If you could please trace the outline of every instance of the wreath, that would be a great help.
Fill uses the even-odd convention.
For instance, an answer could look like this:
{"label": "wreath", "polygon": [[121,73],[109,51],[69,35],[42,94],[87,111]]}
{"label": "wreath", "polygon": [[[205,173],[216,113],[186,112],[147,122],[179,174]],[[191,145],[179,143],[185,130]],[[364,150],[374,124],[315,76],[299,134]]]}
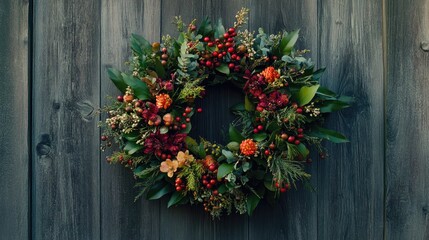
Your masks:
{"label": "wreath", "polygon": [[[102,150],[116,144],[119,150],[107,157],[108,163],[118,163],[132,170],[140,191],[136,198],[143,196],[152,201],[168,195],[168,207],[186,203],[199,204],[214,217],[234,212],[251,214],[262,198],[275,199],[299,182],[308,182],[310,175],[305,170],[305,164],[311,162],[309,150],[316,150],[324,157],[325,151],[321,144],[323,138],[337,143],[348,142],[340,133],[321,127],[326,114],[349,106],[351,98],[339,95],[319,85],[319,79],[325,69],[316,69],[311,60],[304,57],[308,50],[296,50],[294,46],[298,38],[298,31],[268,35],[260,28],[257,34],[246,30],[239,30],[247,21],[248,9],[243,8],[237,14],[233,28],[225,29],[220,20],[213,24],[207,17],[197,28],[195,19],[187,26],[179,16],[175,18],[179,33],[177,39],[167,35],[162,37],[162,42],[150,43],[141,36],[133,34],[131,38],[132,57],[128,63],[131,71],[127,74],[114,69],[108,69],[109,77],[122,94],[101,110],[107,113],[106,120],[99,124],[104,127]],[[196,100],[204,97],[206,86],[231,82],[244,91],[244,102],[234,106],[231,110],[237,117],[228,128],[229,141],[225,146],[203,138],[197,141],[189,136],[192,116],[203,111]]]}

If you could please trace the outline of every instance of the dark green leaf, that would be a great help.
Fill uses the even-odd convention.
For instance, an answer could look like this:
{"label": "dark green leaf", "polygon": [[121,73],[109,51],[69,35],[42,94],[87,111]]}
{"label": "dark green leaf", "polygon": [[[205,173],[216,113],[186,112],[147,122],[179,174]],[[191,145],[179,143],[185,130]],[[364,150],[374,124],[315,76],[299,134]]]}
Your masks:
{"label": "dark green leaf", "polygon": [[282,55],[286,55],[290,54],[298,38],[299,34],[299,30],[297,30],[283,35],[283,37],[281,40],[280,45],[279,47],[282,54]]}
{"label": "dark green leaf", "polygon": [[205,148],[203,143],[201,142],[199,146],[199,150],[198,154],[199,153],[198,155],[202,158],[205,158],[206,157],[206,153]]}
{"label": "dark green leaf", "polygon": [[314,85],[312,86],[303,86],[295,97],[300,106],[302,106],[308,104],[314,97],[319,87],[319,85]]}
{"label": "dark green leaf", "polygon": [[136,141],[140,138],[140,136],[139,132],[135,131],[134,132],[128,133],[123,135],[126,140],[135,142]]}
{"label": "dark green leaf", "polygon": [[326,68],[323,68],[319,69],[314,72],[313,73],[313,79],[315,80],[319,80],[322,75],[325,71]]}
{"label": "dark green leaf", "polygon": [[234,141],[240,143],[244,140],[244,138],[238,130],[232,125],[230,125],[229,130],[229,135],[230,141]]}
{"label": "dark green leaf", "polygon": [[218,191],[218,192],[222,194],[226,192],[228,189],[225,184],[223,184],[219,186]]}
{"label": "dark green leaf", "polygon": [[143,148],[143,146],[135,143],[136,142],[128,141],[125,145],[124,150],[130,155],[134,154],[135,153]]}
{"label": "dark green leaf", "polygon": [[230,151],[224,149],[223,148],[222,153],[226,158],[228,163],[231,163],[236,161],[236,160],[233,153]]}
{"label": "dark green leaf", "polygon": [[210,19],[209,18],[205,18],[201,23],[199,28],[197,32],[197,33],[202,35],[203,36],[207,36],[211,35],[211,34],[213,30]]}
{"label": "dark green leaf", "polygon": [[258,142],[260,142],[264,140],[268,137],[267,133],[257,133],[259,134],[254,134],[253,137],[254,140]]}
{"label": "dark green leaf", "polygon": [[154,200],[158,199],[162,197],[168,193],[172,191],[172,187],[168,183],[164,185],[157,185],[149,190],[147,195],[147,199],[150,200]]}
{"label": "dark green leaf", "polygon": [[297,147],[298,150],[304,159],[305,158],[308,156],[309,152],[309,151],[306,146],[302,143],[300,143]]}
{"label": "dark green leaf", "polygon": [[135,34],[132,34],[131,39],[131,46],[132,50],[138,54],[138,55],[142,55],[144,53],[148,54],[152,53],[152,46],[149,41],[148,41],[143,37],[139,35]]}
{"label": "dark green leaf", "polygon": [[168,202],[167,208],[168,207],[169,209],[170,207],[175,205],[179,203],[180,203],[185,196],[183,193],[179,192],[177,192],[177,191],[173,193],[170,198]]}
{"label": "dark green leaf", "polygon": [[274,191],[272,192],[276,191],[276,188],[274,186],[272,181],[264,181],[264,186],[270,191]]}
{"label": "dark green leaf", "polygon": [[260,199],[255,193],[251,192],[248,196],[247,201],[247,212],[250,217],[252,215],[254,210],[257,206],[260,200]]}
{"label": "dark green leaf", "polygon": [[245,107],[243,103],[239,103],[231,107],[231,111],[235,112],[236,111],[245,111]]}
{"label": "dark green leaf", "polygon": [[129,76],[125,74],[122,74],[122,76],[126,84],[131,87],[131,88],[134,92],[134,95],[141,100],[149,100],[151,97],[151,95],[147,86],[144,82],[136,78]]}
{"label": "dark green leaf", "polygon": [[216,70],[227,75],[231,74],[230,73],[230,70],[228,66],[229,65],[227,65],[224,63],[222,64],[218,67],[217,66]]}
{"label": "dark green leaf", "polygon": [[281,129],[281,126],[276,122],[278,121],[272,121],[267,125],[266,129],[270,132],[273,132]]}
{"label": "dark green leaf", "polygon": [[242,168],[243,172],[247,172],[249,169],[250,171],[251,165],[249,162],[244,162],[242,165]]}
{"label": "dark green leaf", "polygon": [[153,67],[153,69],[157,74],[160,78],[164,78],[165,76],[165,69],[160,60],[156,58],[154,61],[155,61],[155,63]]}
{"label": "dark green leaf", "polygon": [[223,20],[219,19],[215,27],[214,32],[214,37],[218,39],[223,37],[224,33],[225,33],[225,29],[222,23],[222,21]]}
{"label": "dark green leaf", "polygon": [[326,100],[328,101],[324,101],[322,105],[320,107],[320,111],[323,113],[337,111],[345,108],[350,107],[350,105],[346,103],[341,101],[331,100]]}
{"label": "dark green leaf", "polygon": [[253,103],[248,97],[246,94],[245,99],[245,105],[244,103],[245,110],[249,111],[250,112],[255,110],[255,107]]}
{"label": "dark green leaf", "polygon": [[125,93],[127,86],[128,86],[124,81],[121,75],[122,73],[119,71],[113,68],[108,68],[108,73],[109,77],[116,87],[123,93]]}
{"label": "dark green leaf", "polygon": [[234,168],[234,165],[232,164],[224,163],[220,165],[218,169],[217,178],[219,180],[223,178],[228,174],[232,172]]}
{"label": "dark green leaf", "polygon": [[239,144],[240,143],[236,142],[232,141],[234,142],[229,142],[226,146],[229,150],[234,151],[238,151],[239,149]]}
{"label": "dark green leaf", "polygon": [[342,135],[342,134],[332,130],[320,127],[313,127],[309,135],[325,139],[335,143],[342,143],[349,142],[346,137]]}

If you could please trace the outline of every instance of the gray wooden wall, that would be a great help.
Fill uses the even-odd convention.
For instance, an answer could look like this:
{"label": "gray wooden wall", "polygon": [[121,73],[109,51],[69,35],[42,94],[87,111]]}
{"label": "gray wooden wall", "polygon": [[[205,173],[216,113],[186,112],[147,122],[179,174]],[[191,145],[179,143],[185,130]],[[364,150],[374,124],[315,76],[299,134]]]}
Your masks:
{"label": "gray wooden wall", "polygon": [[[301,239],[429,239],[429,97],[429,0],[211,0],[0,0],[0,201],[0,239]],[[129,55],[128,37],[134,32],[142,34],[152,41],[159,40],[162,34],[174,33],[175,28],[171,23],[173,16],[180,15],[187,21],[205,16],[222,17],[227,26],[232,24],[234,15],[243,6],[251,8],[249,29],[256,30],[260,26],[270,32],[301,28],[299,46],[311,49],[311,55],[318,65],[328,67],[322,83],[341,93],[354,96],[357,101],[353,107],[329,118],[328,125],[345,133],[352,142],[340,145],[328,144],[330,159],[315,161],[308,169],[313,175],[312,182],[318,191],[312,192],[302,189],[292,191],[275,207],[261,205],[252,216],[229,216],[220,221],[213,221],[197,207],[166,208],[166,202],[133,201],[135,193],[131,174],[121,167],[108,165],[98,149],[100,132],[96,126],[99,118],[94,112],[105,103],[105,95],[115,95],[116,91],[106,76],[106,68],[112,66],[122,68]],[[240,99],[237,91],[213,88],[203,103],[205,111],[196,127],[196,133],[222,142],[219,129],[231,120],[231,115],[218,115]]]}

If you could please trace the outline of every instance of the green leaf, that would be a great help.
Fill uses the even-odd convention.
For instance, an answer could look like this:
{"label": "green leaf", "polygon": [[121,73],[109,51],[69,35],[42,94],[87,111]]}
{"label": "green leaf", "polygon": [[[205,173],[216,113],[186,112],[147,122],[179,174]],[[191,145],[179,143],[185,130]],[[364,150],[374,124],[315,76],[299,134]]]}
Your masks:
{"label": "green leaf", "polygon": [[345,136],[340,133],[333,130],[328,129],[320,127],[313,127],[311,131],[308,133],[309,135],[325,139],[335,143],[345,143],[350,141],[345,137]]}
{"label": "green leaf", "polygon": [[198,30],[197,33],[202,35],[203,36],[209,36],[212,32],[213,30],[210,19],[207,17],[202,21]]}
{"label": "green leaf", "polygon": [[228,66],[224,63],[223,63],[218,67],[217,66],[216,70],[227,75],[231,74],[230,73],[230,70]]}
{"label": "green leaf", "polygon": [[130,155],[134,154],[135,153],[143,148],[143,146],[135,143],[136,142],[128,141],[125,145],[124,150]]}
{"label": "green leaf", "polygon": [[276,190],[276,188],[274,186],[272,181],[266,181],[268,180],[264,181],[264,186],[270,191],[275,192]]}
{"label": "green leaf", "polygon": [[303,158],[305,158],[309,155],[309,151],[306,146],[302,143],[300,143],[297,147],[298,151],[299,151]]}
{"label": "green leaf", "polygon": [[255,209],[260,201],[260,199],[257,195],[252,192],[248,195],[246,205],[247,203],[247,212],[250,217],[253,213]]}
{"label": "green leaf", "polygon": [[168,207],[169,209],[170,207],[175,205],[179,203],[180,203],[185,196],[183,193],[179,192],[177,192],[177,191],[173,193],[170,198],[168,202],[167,208]]}
{"label": "green leaf", "polygon": [[236,161],[236,160],[233,153],[230,151],[224,149],[223,148],[222,153],[226,158],[228,163],[231,163]]}
{"label": "green leaf", "polygon": [[243,172],[248,172],[246,171],[250,170],[251,166],[249,162],[245,162],[242,164],[242,168]]}
{"label": "green leaf", "polygon": [[290,54],[298,38],[299,34],[299,30],[294,31],[289,33],[286,33],[284,34],[282,40],[281,38],[280,46],[279,47],[282,54],[282,55],[286,55]]}
{"label": "green leaf", "polygon": [[230,125],[229,130],[229,135],[230,141],[234,141],[240,143],[244,140],[244,138],[238,130],[232,125]]}
{"label": "green leaf", "polygon": [[113,68],[109,68],[107,69],[108,75],[109,77],[116,87],[123,93],[125,93],[127,86],[128,86],[124,81],[121,75],[121,72]]}
{"label": "green leaf", "polygon": [[250,112],[255,110],[255,107],[253,103],[248,97],[246,94],[245,99],[245,105],[244,103],[245,110],[249,111]]}
{"label": "green leaf", "polygon": [[302,86],[298,93],[295,97],[300,106],[302,106],[308,104],[314,97],[320,85],[315,85],[311,86]]}
{"label": "green leaf", "polygon": [[160,133],[163,134],[169,133],[167,132],[169,131],[168,127],[164,126],[163,125],[160,129]]}
{"label": "green leaf", "polygon": [[134,131],[130,133],[128,133],[123,135],[126,140],[130,141],[134,141],[134,142],[138,140],[140,137],[140,135],[138,131]]}
{"label": "green leaf", "polygon": [[134,95],[141,100],[149,100],[151,97],[151,95],[147,86],[144,82],[136,78],[129,76],[125,74],[122,74],[122,76],[126,84],[131,87],[131,88],[134,92]]}
{"label": "green leaf", "polygon": [[254,140],[258,142],[260,142],[264,140],[268,137],[267,133],[257,133],[259,134],[254,134],[253,137]]}
{"label": "green leaf", "polygon": [[215,27],[214,32],[214,37],[218,39],[223,37],[224,33],[225,33],[225,29],[222,23],[222,19],[218,19],[218,21]]}
{"label": "green leaf", "polygon": [[149,41],[148,41],[143,37],[137,34],[132,34],[131,37],[131,46],[132,50],[138,54],[138,55],[142,55],[143,53],[150,54],[152,53],[152,46]]}
{"label": "green leaf", "polygon": [[231,111],[233,112],[240,111],[244,111],[246,110],[244,105],[243,103],[239,103],[235,105],[230,108]]}
{"label": "green leaf", "polygon": [[165,76],[165,69],[160,60],[156,58],[155,61],[155,65],[154,63],[153,69],[157,74],[160,78],[164,78]]}
{"label": "green leaf", "polygon": [[205,144],[201,142],[199,146],[199,149],[198,154],[201,158],[205,158],[206,157],[206,153],[204,145]]}
{"label": "green leaf", "polygon": [[324,99],[335,100],[337,99],[337,94],[334,92],[324,87],[319,87],[316,93],[318,96]]}
{"label": "green leaf", "polygon": [[218,192],[222,194],[226,192],[228,189],[225,184],[223,184],[218,187]]}
{"label": "green leaf", "polygon": [[239,144],[240,143],[236,142],[232,141],[234,142],[229,142],[226,146],[229,150],[234,151],[238,151],[239,149]]}
{"label": "green leaf", "polygon": [[325,71],[326,68],[322,68],[320,69],[319,69],[314,72],[313,73],[313,79],[315,80],[319,80]]}
{"label": "green leaf", "polygon": [[232,164],[224,163],[220,165],[218,169],[217,178],[219,180],[223,178],[228,174],[232,172],[234,168],[234,165]]}
{"label": "green leaf", "polygon": [[274,132],[281,129],[281,126],[276,122],[278,121],[272,121],[267,125],[266,129],[270,132]]}
{"label": "green leaf", "polygon": [[150,200],[155,200],[160,198],[172,191],[171,185],[167,184],[163,185],[156,185],[149,190],[147,195],[147,199]]}
{"label": "green leaf", "polygon": [[350,107],[350,105],[346,103],[341,101],[332,100],[328,100],[324,102],[323,103],[320,107],[320,111],[323,113],[337,111],[345,108]]}

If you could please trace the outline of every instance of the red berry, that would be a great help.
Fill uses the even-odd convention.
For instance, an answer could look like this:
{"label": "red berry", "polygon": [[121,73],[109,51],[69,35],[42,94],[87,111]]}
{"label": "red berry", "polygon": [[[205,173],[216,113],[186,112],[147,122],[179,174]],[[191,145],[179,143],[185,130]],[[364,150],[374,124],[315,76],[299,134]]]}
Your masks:
{"label": "red berry", "polygon": [[187,119],[184,121],[189,122],[191,121],[190,118],[185,118]]}
{"label": "red berry", "polygon": [[164,47],[160,50],[164,53],[168,52],[167,51],[167,48]]}
{"label": "red berry", "polygon": [[234,39],[230,37],[230,38],[227,39],[227,42],[233,42],[234,40]]}
{"label": "red berry", "polygon": [[231,69],[235,67],[235,64],[233,63],[229,63],[228,67]]}
{"label": "red berry", "polygon": [[240,55],[239,57],[238,55],[236,58],[237,61],[240,61],[241,59]]}
{"label": "red berry", "polygon": [[303,138],[304,136],[304,134],[298,134],[297,137],[299,138]]}
{"label": "red berry", "polygon": [[261,131],[265,128],[261,125],[258,125],[257,127],[259,131]]}
{"label": "red berry", "polygon": [[218,190],[214,190],[213,192],[213,196],[214,194],[215,196],[219,194]]}
{"label": "red berry", "polygon": [[186,124],[182,124],[181,127],[182,129],[186,129],[187,125]]}
{"label": "red berry", "polygon": [[291,187],[289,183],[286,183],[285,186],[285,187],[288,191]]}
{"label": "red berry", "polygon": [[275,187],[277,188],[281,187],[280,186],[279,182],[275,182]]}
{"label": "red berry", "polygon": [[216,166],[213,164],[212,163],[209,167],[210,172],[211,171],[215,171],[216,170]]}
{"label": "red berry", "polygon": [[278,57],[276,56],[272,56],[272,58],[274,61],[278,59]]}
{"label": "red berry", "polygon": [[133,161],[132,160],[128,160],[128,165],[132,165]]}
{"label": "red berry", "polygon": [[285,188],[281,188],[280,191],[281,192],[283,193],[286,192],[287,189]]}
{"label": "red berry", "polygon": [[262,112],[264,109],[262,107],[258,106],[257,105],[256,109],[258,112]]}
{"label": "red berry", "polygon": [[181,178],[176,178],[175,182],[177,182],[175,183],[180,185],[182,182]]}
{"label": "red berry", "polygon": [[227,33],[224,33],[223,36],[225,39],[229,38],[231,36]]}
{"label": "red berry", "polygon": [[162,152],[161,157],[164,161],[167,157],[167,155],[163,153]]}
{"label": "red berry", "polygon": [[187,107],[185,109],[185,113],[191,113],[192,109],[193,108]]}
{"label": "red berry", "polygon": [[175,120],[179,122],[180,120],[181,122],[181,118],[180,117],[176,117]]}
{"label": "red berry", "polygon": [[264,151],[264,154],[268,156],[269,154],[270,156],[270,151],[268,149]]}
{"label": "red berry", "polygon": [[301,108],[297,108],[296,111],[298,114],[302,114],[303,113],[303,109]]}
{"label": "red berry", "polygon": [[218,56],[218,52],[216,51],[215,50],[212,54],[213,57],[217,57]]}
{"label": "red berry", "polygon": [[210,38],[208,37],[204,37],[203,41],[205,42],[209,42],[210,40]]}
{"label": "red berry", "polygon": [[235,28],[229,28],[228,30],[228,34],[229,33],[231,34],[235,32]]}
{"label": "red berry", "polygon": [[123,102],[123,96],[117,96],[117,101],[122,102]]}
{"label": "red berry", "polygon": [[165,53],[161,55],[161,59],[166,60],[168,59],[168,54],[165,54]]}
{"label": "red berry", "polygon": [[101,139],[103,141],[105,141],[109,138],[107,136],[103,135],[102,134]]}
{"label": "red berry", "polygon": [[223,44],[219,44],[216,46],[220,49],[224,48],[223,47]]}
{"label": "red berry", "polygon": [[181,114],[183,115],[181,116],[186,117],[187,115],[187,113],[185,112]]}
{"label": "red berry", "polygon": [[272,142],[269,146],[270,149],[273,150],[275,149],[275,144],[273,143]]}
{"label": "red berry", "polygon": [[233,47],[229,47],[227,51],[230,53],[233,53],[234,52],[234,48]]}
{"label": "red berry", "polygon": [[210,184],[215,185],[216,184],[216,180],[215,179],[211,179],[210,182]]}
{"label": "red berry", "polygon": [[256,127],[253,131],[255,134],[259,132],[257,128]]}
{"label": "red berry", "polygon": [[300,140],[295,140],[294,143],[295,145],[299,145],[300,144]]}
{"label": "red berry", "polygon": [[202,181],[203,185],[207,185],[209,182],[206,180],[204,180]]}
{"label": "red berry", "polygon": [[214,45],[214,43],[213,42],[209,42],[208,45],[208,47],[213,47]]}
{"label": "red berry", "polygon": [[234,45],[230,42],[226,42],[225,44],[225,48],[226,46],[228,48],[233,46]]}
{"label": "red berry", "polygon": [[232,54],[231,56],[232,57],[230,58],[235,60],[237,56],[236,54]]}
{"label": "red berry", "polygon": [[167,61],[166,60],[162,60],[161,63],[164,67],[165,66],[167,65]]}
{"label": "red berry", "polygon": [[204,64],[208,67],[211,67],[212,66],[212,62],[210,61],[206,61],[206,64]]}
{"label": "red berry", "polygon": [[202,108],[198,108],[197,111],[199,113],[200,113],[204,110]]}
{"label": "red berry", "polygon": [[304,129],[303,131],[303,128],[298,128],[297,131],[299,133],[303,133]]}
{"label": "red berry", "polygon": [[289,136],[288,139],[287,139],[289,143],[293,143],[295,141],[295,137],[293,136]]}
{"label": "red berry", "polygon": [[203,175],[202,177],[204,180],[207,179],[207,175]]}
{"label": "red berry", "polygon": [[209,190],[210,188],[211,190],[212,186],[211,184],[207,184],[206,186]]}
{"label": "red berry", "polygon": [[176,189],[176,191],[180,192],[181,190],[182,192],[182,188],[179,186],[177,186]]}
{"label": "red berry", "polygon": [[189,29],[192,31],[194,31],[198,28],[194,25],[192,23],[189,27]]}

